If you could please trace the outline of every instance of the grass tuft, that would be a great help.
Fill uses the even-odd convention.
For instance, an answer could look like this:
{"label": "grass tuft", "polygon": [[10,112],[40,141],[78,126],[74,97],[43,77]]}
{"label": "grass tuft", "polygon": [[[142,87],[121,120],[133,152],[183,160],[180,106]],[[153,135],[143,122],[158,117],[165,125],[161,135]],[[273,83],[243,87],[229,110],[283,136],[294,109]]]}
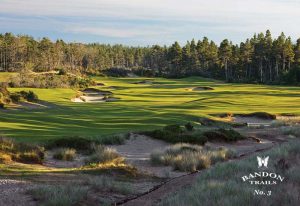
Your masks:
{"label": "grass tuft", "polygon": [[124,158],[119,155],[114,149],[105,147],[106,146],[100,145],[93,145],[92,147],[93,153],[90,157],[86,158],[86,160],[85,161],[87,165],[102,164],[108,163],[110,162],[114,162],[114,164],[123,164],[124,162]]}
{"label": "grass tuft", "polygon": [[160,165],[165,165],[172,166],[176,170],[191,172],[198,170],[203,169],[209,168],[212,164],[223,161],[233,156],[234,154],[233,152],[224,148],[216,149],[212,149],[206,146],[205,147],[196,145],[184,144],[177,144],[167,148],[164,152],[158,151],[151,154],[151,160],[153,164]]}
{"label": "grass tuft", "polygon": [[72,161],[74,160],[76,155],[76,151],[75,149],[65,148],[61,148],[59,149],[54,153],[53,158],[56,159],[66,161]]}
{"label": "grass tuft", "polygon": [[48,186],[42,186],[29,190],[28,193],[33,196],[33,198],[41,202],[43,206],[68,206],[75,205],[79,204],[79,202],[87,198],[88,187],[81,186],[77,186],[73,184],[69,184],[67,185],[59,185],[55,186],[50,185]]}

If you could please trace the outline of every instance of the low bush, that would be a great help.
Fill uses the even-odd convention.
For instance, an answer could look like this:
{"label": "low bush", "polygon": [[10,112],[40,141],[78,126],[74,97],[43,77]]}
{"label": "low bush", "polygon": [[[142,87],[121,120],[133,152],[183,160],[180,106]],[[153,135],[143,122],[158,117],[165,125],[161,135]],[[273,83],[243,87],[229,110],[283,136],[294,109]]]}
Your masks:
{"label": "low bush", "polygon": [[41,204],[38,205],[51,206],[66,206],[77,205],[83,200],[87,199],[88,187],[84,186],[78,186],[75,184],[70,184],[72,183],[65,185],[54,185],[42,186],[31,189],[26,192],[34,197],[33,198],[41,203]]}
{"label": "low bush", "polygon": [[249,117],[254,117],[262,119],[274,120],[276,119],[276,115],[271,114],[266,112],[253,112],[255,113],[243,114],[239,114],[236,116]]}
{"label": "low bush", "polygon": [[72,161],[74,160],[76,155],[76,151],[75,149],[65,148],[61,148],[59,149],[53,154],[53,158],[56,159],[66,161]]}
{"label": "low bush", "polygon": [[95,138],[86,138],[78,136],[69,137],[65,137],[53,140],[51,140],[47,143],[46,144],[46,148],[50,149],[57,148],[72,148],[77,150],[86,151],[90,151],[91,147],[92,144],[96,144],[111,145],[118,144],[116,145],[122,144],[126,141],[125,140],[129,138],[128,134],[121,134],[117,135],[114,135],[102,136]]}
{"label": "low bush", "polygon": [[194,127],[189,121],[186,125],[185,123],[185,127],[187,131],[193,131]]}
{"label": "low bush", "polygon": [[200,134],[195,134],[181,133],[177,133],[170,130],[166,130],[162,129],[164,130],[156,130],[143,132],[141,133],[157,139],[163,140],[167,142],[174,143],[192,143],[204,145],[207,141],[207,138],[204,136]]}
{"label": "low bush", "polygon": [[245,137],[238,132],[232,129],[216,129],[218,130],[213,130],[204,132],[203,134],[209,141],[214,140],[231,141],[235,141],[243,139],[245,139]]}
{"label": "low bush", "polygon": [[26,92],[28,91],[21,91],[19,92],[11,93],[10,95],[10,99],[15,103],[17,103],[24,100],[31,102],[36,102],[38,101],[38,97],[34,92],[30,91]]}
{"label": "low bush", "polygon": [[82,77],[75,75],[58,75],[53,73],[41,74],[32,74],[20,73],[9,79],[9,86],[12,87],[16,87],[37,88],[85,88],[92,85],[97,85],[94,81],[89,78]]}
{"label": "low bush", "polygon": [[165,151],[161,151],[155,152],[151,154],[151,162],[154,164],[159,164],[163,165],[172,166],[176,170],[192,172],[198,170],[208,168],[213,164],[217,162],[223,161],[235,155],[233,152],[224,148],[216,149],[212,149],[212,148],[195,145],[187,144],[177,144],[167,148]]}
{"label": "low bush", "polygon": [[88,150],[90,149],[90,145],[94,142],[90,139],[85,138],[81,137],[75,136],[73,137],[65,137],[49,141],[46,146],[48,149],[57,148],[72,148],[78,150]]}

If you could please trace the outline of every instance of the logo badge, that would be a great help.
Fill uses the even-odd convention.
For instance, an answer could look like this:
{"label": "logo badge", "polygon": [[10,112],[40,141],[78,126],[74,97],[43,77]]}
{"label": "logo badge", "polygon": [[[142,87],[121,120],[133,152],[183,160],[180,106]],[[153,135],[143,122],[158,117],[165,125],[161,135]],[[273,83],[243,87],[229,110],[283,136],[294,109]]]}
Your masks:
{"label": "logo badge", "polygon": [[267,168],[269,167],[267,167],[268,165],[269,156],[263,158],[258,156],[257,155],[258,167],[259,168],[263,166]]}

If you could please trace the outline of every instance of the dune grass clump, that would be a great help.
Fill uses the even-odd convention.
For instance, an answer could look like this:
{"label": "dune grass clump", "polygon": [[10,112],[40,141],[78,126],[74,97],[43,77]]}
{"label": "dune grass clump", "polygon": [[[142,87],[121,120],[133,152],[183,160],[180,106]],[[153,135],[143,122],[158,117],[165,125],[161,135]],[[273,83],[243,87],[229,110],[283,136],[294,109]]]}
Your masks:
{"label": "dune grass clump", "polygon": [[107,163],[114,162],[114,164],[120,164],[124,163],[124,158],[119,155],[114,149],[106,147],[102,145],[92,145],[92,151],[93,151],[92,155],[89,156],[91,157],[86,158],[85,163],[88,165],[94,165],[103,164]]}
{"label": "dune grass clump", "polygon": [[78,186],[74,184],[69,184],[65,185],[54,185],[42,186],[34,188],[26,192],[31,195],[32,195],[34,199],[42,203],[41,204],[41,205],[48,206],[59,206],[57,205],[64,206],[75,205],[79,204],[80,201],[87,199],[87,197],[88,187],[84,186]]}
{"label": "dune grass clump", "polygon": [[71,148],[62,148],[58,149],[53,155],[53,158],[56,159],[66,161],[73,161],[75,158],[76,154],[76,150]]}
{"label": "dune grass clump", "polygon": [[23,143],[18,143],[11,139],[0,137],[0,162],[8,162],[12,160],[17,162],[26,163],[31,163],[40,164],[43,162],[44,158],[44,148],[40,147],[36,145],[32,145]]}
{"label": "dune grass clump", "polygon": [[[257,154],[235,161],[227,162],[223,164],[219,164],[209,170],[203,171],[196,180],[191,187],[182,189],[173,194],[166,197],[157,205],[162,206],[180,206],[184,205],[195,206],[201,205],[205,206],[216,205],[228,206],[237,205],[258,205],[262,206],[279,205],[284,205],[295,206],[299,205],[300,173],[300,143],[299,139],[295,139],[290,142],[282,144],[260,154],[262,156],[270,156],[271,160],[266,171],[281,175],[284,177],[283,182],[277,181],[276,186],[264,185],[252,185],[248,182],[243,182],[242,177],[249,174],[257,171]],[[253,195],[253,191],[258,190],[267,190],[270,188],[272,191],[270,198]],[[283,165],[289,165],[282,167],[278,167],[278,163],[285,162]]]}
{"label": "dune grass clump", "polygon": [[296,137],[300,138],[300,125],[296,125],[298,126],[288,127],[282,128],[282,132],[286,135],[292,135]]}
{"label": "dune grass clump", "polygon": [[151,160],[153,164],[171,166],[176,170],[184,171],[188,172],[192,172],[197,170],[209,168],[212,164],[223,161],[233,156],[233,152],[224,148],[214,149],[206,146],[202,146],[187,144],[177,144],[167,148],[165,151],[161,151],[155,152],[151,154]]}

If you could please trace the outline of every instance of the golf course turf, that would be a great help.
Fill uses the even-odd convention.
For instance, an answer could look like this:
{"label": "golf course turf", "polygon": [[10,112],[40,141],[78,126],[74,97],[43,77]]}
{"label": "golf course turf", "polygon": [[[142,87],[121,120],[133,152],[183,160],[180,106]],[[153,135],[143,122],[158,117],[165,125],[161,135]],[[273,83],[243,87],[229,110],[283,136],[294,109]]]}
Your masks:
{"label": "golf course turf", "polygon": [[[300,115],[300,87],[295,87],[240,84],[229,84],[217,81],[195,77],[180,79],[167,79],[159,78],[151,79],[152,84],[134,84],[135,82],[142,81],[150,78],[127,78],[93,77],[94,80],[105,84],[105,86],[96,87],[102,90],[111,91],[115,97],[120,99],[114,102],[88,103],[76,103],[71,101],[71,98],[75,97],[77,91],[72,89],[46,89],[24,88],[10,88],[9,91],[14,91],[29,90],[33,91],[38,95],[39,99],[48,102],[49,108],[37,109],[30,109],[14,110],[9,108],[5,110],[0,110],[0,130],[2,134],[8,137],[13,137],[20,141],[35,141],[40,142],[46,140],[68,136],[98,137],[102,135],[132,131],[149,130],[162,127],[168,124],[183,123],[190,121],[196,121],[198,117],[213,117],[209,115],[228,112],[231,113],[237,113],[266,112],[274,114],[289,113]],[[214,88],[213,90],[201,91],[193,91],[190,89],[198,86]]]}

